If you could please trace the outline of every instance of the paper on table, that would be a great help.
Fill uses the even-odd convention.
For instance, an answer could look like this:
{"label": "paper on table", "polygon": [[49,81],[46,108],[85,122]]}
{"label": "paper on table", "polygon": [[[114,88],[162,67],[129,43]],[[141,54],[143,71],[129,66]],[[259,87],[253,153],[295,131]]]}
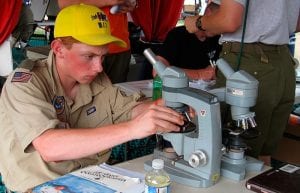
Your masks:
{"label": "paper on table", "polygon": [[133,178],[135,178],[144,179],[145,175],[141,173],[137,172],[136,172],[122,168],[116,166],[112,166],[105,163],[104,163],[100,165],[100,167],[113,172],[117,173],[121,175],[127,176]]}
{"label": "paper on table", "polygon": [[189,80],[189,87],[190,87],[202,90],[206,90],[206,91],[210,89],[210,87],[214,85],[216,81],[214,80],[209,80],[207,81],[199,79],[200,80]]}
{"label": "paper on table", "polygon": [[[117,191],[115,192],[132,193],[138,193],[142,192],[138,190],[140,186],[144,187],[142,183],[143,181],[139,178],[134,177],[130,177],[130,171],[124,172],[126,171],[121,171],[120,169],[112,167],[111,166],[110,170],[108,166],[100,165],[101,166],[97,168],[94,166],[89,167],[82,170],[76,171],[71,174],[79,177],[84,178],[109,188],[110,188]],[[134,192],[132,191],[135,190]]]}
{"label": "paper on table", "polygon": [[134,186],[127,188],[127,190],[123,192],[125,193],[143,193],[144,191],[144,186],[145,182],[144,179],[145,175],[141,173],[137,172],[136,172],[129,170],[114,166],[109,165],[104,163],[105,164],[101,164],[100,167],[112,172],[114,172],[123,176],[127,176],[138,182]]}
{"label": "paper on table", "polygon": [[[153,80],[143,80],[139,81],[136,81],[126,82],[114,84],[116,86],[117,86],[123,91],[127,94],[129,95],[137,92],[141,92],[142,93],[147,97],[151,98],[152,96]],[[208,81],[200,80],[190,80],[189,83],[189,87],[190,87],[203,90],[209,90],[211,86],[215,84],[215,80]]]}
{"label": "paper on table", "polygon": [[143,80],[141,81],[136,81],[126,82],[114,84],[116,86],[117,86],[123,91],[127,94],[129,95],[134,93],[139,92],[143,93],[146,97],[152,97],[152,80]]}
{"label": "paper on table", "polygon": [[78,170],[65,175],[50,181],[44,183],[33,188],[32,193],[65,193],[69,192],[84,193],[88,192],[91,193],[99,193],[97,192],[106,193],[142,193],[144,190],[144,176],[139,173],[104,164],[99,165],[94,165],[84,168]]}

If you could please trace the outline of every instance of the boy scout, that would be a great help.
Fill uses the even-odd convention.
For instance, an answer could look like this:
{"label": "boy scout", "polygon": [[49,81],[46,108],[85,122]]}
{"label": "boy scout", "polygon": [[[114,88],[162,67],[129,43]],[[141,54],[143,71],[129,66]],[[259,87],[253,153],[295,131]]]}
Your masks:
{"label": "boy scout", "polygon": [[9,76],[3,88],[0,101],[0,119],[1,125],[0,172],[6,185],[10,190],[23,192],[32,187],[77,169],[93,164],[98,164],[107,160],[112,147],[130,140],[141,138],[160,132],[178,131],[183,122],[183,118],[173,110],[147,102],[138,102],[141,97],[137,94],[126,96],[115,87],[111,83],[103,71],[101,63],[108,51],[107,45],[113,43],[124,47],[124,42],[111,35],[106,15],[98,8],[93,6],[81,4],[67,7],[59,13],[56,20],[54,33],[55,39],[51,44],[51,50],[49,56],[46,60],[26,61]]}

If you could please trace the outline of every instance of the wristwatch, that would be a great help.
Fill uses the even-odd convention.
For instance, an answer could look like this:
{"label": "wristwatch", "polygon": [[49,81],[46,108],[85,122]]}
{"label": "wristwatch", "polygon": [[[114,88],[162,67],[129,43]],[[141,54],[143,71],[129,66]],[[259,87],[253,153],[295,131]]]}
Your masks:
{"label": "wristwatch", "polygon": [[202,25],[201,20],[202,16],[199,16],[196,21],[196,27],[200,30],[205,31],[202,27]]}

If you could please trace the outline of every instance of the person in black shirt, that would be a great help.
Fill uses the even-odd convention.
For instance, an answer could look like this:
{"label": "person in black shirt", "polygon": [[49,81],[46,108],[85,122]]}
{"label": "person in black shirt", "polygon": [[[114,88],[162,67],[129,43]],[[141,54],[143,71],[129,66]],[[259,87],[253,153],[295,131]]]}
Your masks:
{"label": "person in black shirt", "polygon": [[[179,67],[183,69],[189,77],[190,79],[194,79],[211,80],[215,78],[215,69],[209,63],[218,59],[221,50],[221,46],[218,42],[220,35],[213,36],[207,32],[199,30],[195,33],[189,33],[184,26],[173,28],[168,34],[163,44],[160,48],[158,54],[158,58],[166,65]],[[205,15],[209,15],[213,13],[219,9],[219,5],[214,3],[210,3],[205,12]],[[153,70],[153,75],[157,74]]]}
{"label": "person in black shirt", "polygon": [[171,66],[176,66],[182,68],[191,79],[198,79],[209,80],[214,79],[215,73],[214,74],[215,69],[210,65],[210,60],[214,61],[218,59],[221,47],[218,43],[219,36],[208,37],[204,31],[200,31],[194,34],[190,33],[186,30],[185,26],[180,26],[172,29],[168,34],[165,41],[160,49],[158,54],[158,58],[166,65]]}

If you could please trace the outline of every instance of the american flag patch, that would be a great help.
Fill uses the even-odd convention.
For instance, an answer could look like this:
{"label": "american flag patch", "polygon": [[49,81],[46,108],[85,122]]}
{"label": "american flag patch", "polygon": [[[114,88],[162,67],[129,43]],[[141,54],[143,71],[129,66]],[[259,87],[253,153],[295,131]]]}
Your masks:
{"label": "american flag patch", "polygon": [[32,74],[24,72],[15,72],[12,78],[11,82],[25,82],[25,83],[29,81],[32,75]]}

